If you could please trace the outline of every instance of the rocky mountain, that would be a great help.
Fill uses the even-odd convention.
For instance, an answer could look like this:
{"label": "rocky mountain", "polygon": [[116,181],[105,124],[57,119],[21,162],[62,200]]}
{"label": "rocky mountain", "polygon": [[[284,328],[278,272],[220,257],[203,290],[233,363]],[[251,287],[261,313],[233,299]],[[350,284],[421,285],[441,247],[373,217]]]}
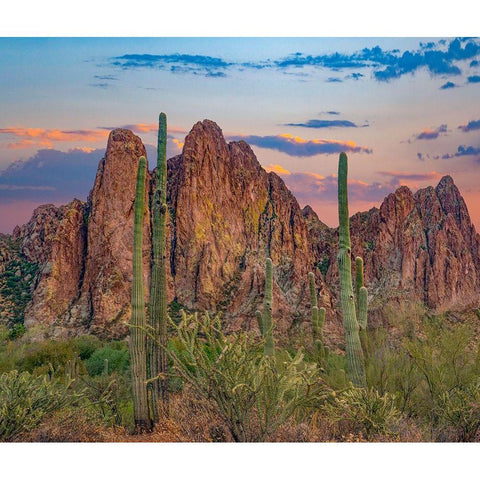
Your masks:
{"label": "rocky mountain", "polygon": [[[168,296],[172,310],[182,308],[223,312],[226,329],[255,328],[254,312],[263,302],[265,258],[270,255],[274,264],[274,314],[281,332],[309,318],[308,271],[314,271],[322,305],[327,307],[327,329],[335,335],[341,329],[336,313],[338,274],[336,266],[337,231],[326,226],[310,207],[301,208],[280,177],[263,169],[248,144],[242,141],[227,143],[219,127],[211,120],[196,123],[186,138],[182,154],[169,160],[167,201],[169,209],[168,248],[170,267],[168,274]],[[0,237],[0,303],[3,321],[12,320],[10,291],[3,288],[7,273],[10,283],[22,282],[25,293],[21,314],[28,328],[38,324],[49,326],[56,336],[88,332],[110,337],[123,337],[128,331],[132,274],[133,209],[138,158],[146,152],[141,140],[128,130],[117,129],[110,133],[105,156],[100,162],[94,186],[86,203],[77,200],[58,208],[51,205],[38,206],[28,224],[16,228],[13,235]],[[470,220],[465,203],[451,177],[444,177],[436,188],[429,187],[414,194],[405,186],[387,197],[380,207],[353,216],[351,220],[353,254],[364,257],[366,279],[373,311],[394,300],[419,301],[434,309],[470,306],[478,299],[480,274],[480,238]],[[147,300],[150,274],[151,218],[148,206],[145,211],[144,238],[145,296]],[[151,199],[155,175],[147,177],[147,193]]]}

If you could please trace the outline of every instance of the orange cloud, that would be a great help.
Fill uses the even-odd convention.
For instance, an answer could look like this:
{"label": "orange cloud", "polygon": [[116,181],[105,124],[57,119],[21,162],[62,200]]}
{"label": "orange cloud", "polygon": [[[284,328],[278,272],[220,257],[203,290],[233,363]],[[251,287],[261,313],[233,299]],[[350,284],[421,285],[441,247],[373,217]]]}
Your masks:
{"label": "orange cloud", "polygon": [[280,175],[290,175],[291,172],[288,170],[277,164],[270,164],[270,165],[264,168],[267,172],[272,172],[276,173]]}
{"label": "orange cloud", "polygon": [[345,141],[318,139],[308,140],[284,132],[283,134],[262,136],[251,135],[229,136],[228,139],[236,141],[243,140],[252,145],[262,148],[276,150],[291,156],[304,157],[308,157],[323,154],[329,155],[339,153],[343,151],[348,152],[372,154],[371,148],[361,146],[352,141]]}
{"label": "orange cloud", "polygon": [[184,142],[181,141],[175,138],[173,138],[172,141],[181,151],[183,147],[184,146]]}
{"label": "orange cloud", "polygon": [[0,129],[0,135],[8,135],[20,140],[18,142],[6,144],[6,148],[10,149],[23,148],[28,147],[33,145],[48,148],[52,148],[55,142],[95,142],[106,139],[108,132],[102,129],[76,130],[45,129],[39,128],[9,127]]}

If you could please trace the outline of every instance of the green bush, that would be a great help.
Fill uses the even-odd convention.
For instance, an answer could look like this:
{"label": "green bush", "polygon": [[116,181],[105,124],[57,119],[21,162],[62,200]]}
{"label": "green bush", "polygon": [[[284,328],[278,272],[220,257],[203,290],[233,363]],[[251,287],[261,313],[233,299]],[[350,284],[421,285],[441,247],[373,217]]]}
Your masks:
{"label": "green bush", "polygon": [[452,440],[451,435],[448,435],[448,430],[452,430],[453,440],[465,442],[478,440],[477,436],[480,431],[480,381],[467,386],[459,386],[448,392],[442,393],[437,400],[435,408],[441,432],[447,430],[447,436],[442,438]]}
{"label": "green bush", "polygon": [[374,388],[359,388],[353,387],[344,391],[337,396],[333,397],[333,401],[326,403],[324,409],[329,420],[335,422],[345,421],[350,422],[364,434],[365,438],[369,440],[375,435],[380,434],[392,435],[397,424],[401,416],[395,405],[395,397],[387,393],[381,396]]}
{"label": "green bush", "polygon": [[50,380],[47,376],[36,377],[27,372],[18,373],[16,370],[0,375],[0,439],[4,441],[12,441],[18,438],[21,434],[38,426],[43,419],[54,412],[74,403],[82,397],[81,393],[74,394],[70,392],[67,385],[62,385]]}
{"label": "green bush", "polygon": [[178,339],[177,348],[183,353],[180,358],[172,349],[168,352],[174,363],[175,373],[187,383],[202,397],[211,401],[218,414],[224,421],[235,441],[264,441],[289,419],[303,410],[318,406],[325,396],[328,389],[320,378],[320,372],[316,364],[304,362],[303,355],[300,350],[293,358],[286,350],[274,356],[264,356],[263,351],[263,342],[247,332],[241,332],[227,336],[222,332],[220,318],[211,319],[207,314],[199,318],[196,314],[189,316],[185,315],[177,327]]}
{"label": "green bush", "polygon": [[73,341],[58,340],[44,340],[46,341],[37,342],[26,345],[23,357],[19,360],[18,365],[19,370],[37,374],[56,373],[63,373],[67,362],[71,361],[78,356],[78,350]]}
{"label": "green bush", "polygon": [[84,362],[89,375],[94,376],[100,375],[103,373],[107,373],[115,372],[124,373],[129,369],[130,363],[130,358],[128,348],[124,342],[110,342],[109,344],[97,350]]}
{"label": "green bush", "polygon": [[91,335],[83,335],[74,339],[73,342],[78,352],[80,359],[84,361],[91,357],[91,356],[96,350],[100,349],[103,345],[102,341],[98,337]]}

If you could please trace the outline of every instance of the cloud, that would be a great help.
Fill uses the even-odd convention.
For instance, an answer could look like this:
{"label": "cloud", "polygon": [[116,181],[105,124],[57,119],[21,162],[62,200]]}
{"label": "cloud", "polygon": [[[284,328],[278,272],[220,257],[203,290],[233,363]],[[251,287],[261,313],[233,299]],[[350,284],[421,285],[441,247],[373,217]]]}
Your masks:
{"label": "cloud", "polygon": [[288,123],[284,126],[290,126],[311,128],[318,129],[324,128],[341,127],[349,127],[358,128],[358,125],[350,121],[346,120],[330,120],[312,119],[302,123]]}
{"label": "cloud", "polygon": [[442,159],[449,159],[457,157],[468,156],[480,155],[480,147],[478,147],[462,145],[458,146],[457,150],[458,151],[453,154],[446,154],[442,156]]}
{"label": "cloud", "polygon": [[480,129],[480,119],[478,120],[473,120],[468,122],[468,124],[459,126],[458,129],[462,130],[463,132],[467,132]]}
{"label": "cloud", "polygon": [[247,136],[232,136],[227,138],[230,140],[243,140],[250,144],[263,148],[279,151],[288,155],[298,157],[308,157],[320,154],[333,154],[342,152],[365,153],[369,154],[373,152],[370,148],[359,146],[355,142],[349,141],[323,140],[322,139],[306,140],[300,137],[295,137],[289,134],[280,134],[282,135],[262,136],[249,135]]}
{"label": "cloud", "polygon": [[397,50],[385,51],[378,46],[371,48],[365,48],[351,54],[345,54],[337,53],[325,55],[305,55],[300,52],[285,58],[275,61],[276,68],[303,67],[320,67],[334,70],[350,68],[373,68],[374,78],[379,81],[389,81],[400,77],[408,73],[413,73],[422,68],[427,68],[431,75],[458,75],[462,72],[455,63],[462,60],[471,59],[480,54],[480,45],[476,39],[461,39],[457,38],[448,42],[444,42],[420,44],[420,50],[408,50],[401,52]]}
{"label": "cloud", "polygon": [[340,83],[343,81],[340,78],[336,77],[330,77],[325,81],[328,83]]}
{"label": "cloud", "polygon": [[346,79],[351,78],[355,80],[358,80],[366,75],[363,74],[358,72],[355,72],[345,77]]}
{"label": "cloud", "polygon": [[234,64],[217,57],[198,55],[181,54],[177,53],[168,55],[142,54],[130,54],[114,57],[110,59],[111,65],[125,70],[142,69],[147,69],[168,70],[172,73],[184,74],[187,73],[209,77],[226,77],[224,70],[228,67]]}
{"label": "cloud", "polygon": [[439,88],[443,90],[447,89],[456,88],[457,86],[454,82],[448,81]]}
{"label": "cloud", "polygon": [[398,184],[404,181],[422,181],[433,180],[441,178],[443,175],[435,171],[423,173],[403,171],[378,171],[377,173],[383,176],[390,178],[390,183]]}
{"label": "cloud", "polygon": [[281,166],[277,164],[271,164],[268,166],[264,167],[264,169],[268,172],[272,172],[276,173],[280,175],[290,175],[291,173],[290,171]]}
{"label": "cloud", "polygon": [[[389,81],[400,77],[408,73],[412,74],[425,67],[431,75],[461,75],[461,70],[456,63],[466,60],[477,61],[476,57],[480,54],[480,45],[478,39],[457,38],[449,41],[443,40],[436,42],[419,43],[419,50],[406,50],[402,52],[398,49],[384,50],[380,47],[364,48],[353,53],[343,53],[339,52],[315,55],[297,52],[282,58],[240,62],[230,61],[220,57],[180,53],[168,54],[157,54],[139,53],[117,56],[109,59],[109,65],[125,70],[146,69],[162,70],[177,74],[190,74],[216,78],[226,77],[229,70],[236,69],[240,71],[249,70],[257,71],[267,69],[273,69],[286,73],[292,72],[296,75],[306,75],[302,70],[309,69],[323,69],[334,71],[349,69],[354,71],[343,78],[358,80],[366,75],[358,70],[367,69],[373,70],[373,78],[378,81]],[[339,77],[329,77],[327,82],[343,82]]]}
{"label": "cloud", "polygon": [[118,77],[114,75],[110,75],[110,74],[108,75],[94,75],[94,79],[95,78],[99,80],[105,80],[109,81],[118,80]]}
{"label": "cloud", "polygon": [[17,141],[10,142],[5,144],[4,142],[0,143],[4,148],[13,149],[35,146],[52,148],[55,142],[96,142],[104,140],[108,137],[108,133],[100,129],[80,130],[68,130],[54,129],[34,128],[10,127],[0,129],[0,136],[4,135]]}
{"label": "cloud", "polygon": [[480,81],[480,75],[472,75],[474,76],[469,76],[467,80],[469,84],[470,83],[479,83]]}
{"label": "cloud", "polygon": [[112,85],[108,83],[104,82],[102,83],[95,83],[89,84],[89,86],[102,89],[106,89],[111,87]]}
{"label": "cloud", "polygon": [[417,135],[415,137],[416,140],[430,140],[437,139],[441,132],[442,133],[446,133],[447,131],[447,126],[446,124],[442,124],[441,126],[433,130],[427,128]]}
{"label": "cloud", "polygon": [[182,150],[185,143],[175,138],[173,138],[172,141],[175,146],[180,150]]}
{"label": "cloud", "polygon": [[[102,130],[106,130],[110,131],[119,128],[131,130],[133,133],[138,134],[146,133],[153,134],[158,134],[158,123],[137,123],[135,124],[128,124],[117,126],[103,126],[97,127]],[[182,127],[172,126],[167,126],[168,133],[173,134],[185,134],[189,132]]]}
{"label": "cloud", "polygon": [[[325,202],[337,204],[338,200],[338,180],[337,175],[323,176],[315,173],[307,172],[294,172],[287,175],[280,174],[287,186],[294,194],[301,204],[309,204]],[[359,202],[375,202],[382,201],[398,185],[375,183],[370,184],[361,180],[349,179],[348,186],[349,201],[352,203]]]}
{"label": "cloud", "polygon": [[79,147],[65,152],[52,149],[41,149],[35,155],[24,161],[16,161],[0,174],[0,198],[2,202],[8,203],[14,201],[36,201],[40,203],[46,203],[67,202],[76,197],[85,199],[93,185],[99,160],[104,156],[104,149],[85,151]]}

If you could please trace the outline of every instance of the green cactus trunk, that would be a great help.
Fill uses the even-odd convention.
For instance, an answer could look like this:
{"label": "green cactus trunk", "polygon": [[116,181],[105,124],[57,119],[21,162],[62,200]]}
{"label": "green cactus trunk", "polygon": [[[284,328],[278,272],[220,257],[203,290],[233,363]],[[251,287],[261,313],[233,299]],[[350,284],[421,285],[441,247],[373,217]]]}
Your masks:
{"label": "green cactus trunk", "polygon": [[339,229],[339,245],[338,262],[340,282],[340,295],[343,318],[343,323],[345,331],[347,366],[349,377],[354,385],[360,387],[366,387],[365,363],[359,333],[359,325],[357,321],[351,271],[351,245],[349,223],[347,180],[348,172],[348,162],[346,154],[342,152],[339,159],[338,180]]}
{"label": "green cactus trunk", "polygon": [[271,259],[267,257],[266,262],[265,293],[263,313],[263,334],[265,338],[264,353],[267,356],[273,356],[274,354],[275,348],[273,336],[273,318],[272,314],[273,280],[273,268]]}
{"label": "green cactus trunk", "polygon": [[313,272],[309,272],[308,276],[309,278],[310,303],[311,305],[312,314],[311,318],[314,342],[322,339],[322,331],[323,325],[320,325],[320,312],[318,306],[317,294],[316,290],[315,279]]}
{"label": "green cactus trunk", "polygon": [[360,288],[364,285],[363,259],[360,257],[356,257],[355,260],[355,284],[356,304],[358,309],[359,303]]}
{"label": "green cactus trunk", "polygon": [[166,226],[167,208],[166,201],[167,179],[166,144],[167,136],[167,122],[165,113],[160,113],[159,119],[156,178],[156,184],[153,196],[152,261],[152,267],[150,297],[150,324],[152,328],[153,339],[149,340],[149,372],[152,379],[151,388],[152,402],[154,421],[158,421],[158,411],[159,401],[161,401],[165,413],[168,400],[168,381],[167,376],[168,362],[166,349],[167,345],[167,324],[166,269]]}
{"label": "green cactus trunk", "polygon": [[146,333],[146,320],[143,284],[143,260],[142,256],[144,209],[146,167],[146,160],[143,156],[139,158],[136,188],[136,195],[134,209],[134,230],[133,263],[132,304],[130,334],[130,346],[132,381],[132,387],[134,410],[134,420],[137,431],[147,431],[151,429],[147,390]]}
{"label": "green cactus trunk", "polygon": [[361,286],[359,291],[358,308],[358,320],[359,326],[361,331],[366,331],[367,327],[367,311],[368,295],[368,291],[365,286]]}
{"label": "green cactus trunk", "polygon": [[256,310],[256,316],[259,329],[260,333],[263,338],[264,335],[263,324],[263,320],[262,313],[259,311],[261,310]]}

